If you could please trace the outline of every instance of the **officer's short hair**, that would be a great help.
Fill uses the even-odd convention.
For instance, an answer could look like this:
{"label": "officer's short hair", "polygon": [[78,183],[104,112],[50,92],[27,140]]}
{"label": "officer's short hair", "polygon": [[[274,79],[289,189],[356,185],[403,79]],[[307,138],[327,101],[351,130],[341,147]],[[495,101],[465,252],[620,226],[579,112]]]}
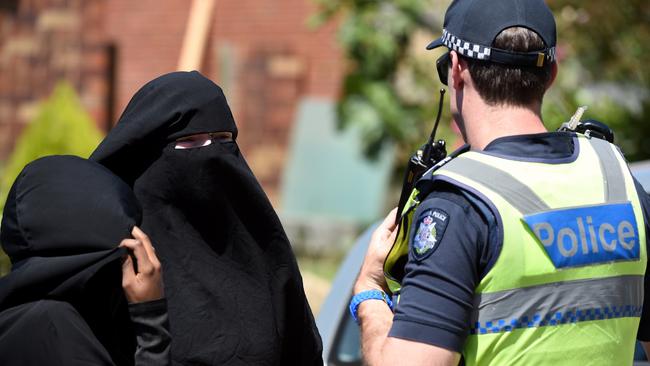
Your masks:
{"label": "officer's short hair", "polygon": [[[528,106],[533,103],[541,103],[552,74],[552,63],[546,63],[543,67],[527,66],[513,66],[470,58],[458,55],[467,62],[472,79],[479,94],[488,105],[494,105]],[[530,52],[544,49],[546,47],[541,37],[536,33],[524,27],[512,27],[505,29],[497,35],[492,45],[497,48],[519,52]]]}

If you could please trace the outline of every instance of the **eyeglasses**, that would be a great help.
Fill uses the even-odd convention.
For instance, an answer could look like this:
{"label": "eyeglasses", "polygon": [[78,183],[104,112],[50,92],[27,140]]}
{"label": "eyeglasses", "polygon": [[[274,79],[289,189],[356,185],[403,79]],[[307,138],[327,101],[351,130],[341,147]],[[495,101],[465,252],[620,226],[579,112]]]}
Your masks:
{"label": "eyeglasses", "polygon": [[437,71],[441,82],[445,85],[448,85],[448,75],[450,59],[450,52],[447,52],[437,59],[436,64]]}
{"label": "eyeglasses", "polygon": [[204,133],[181,137],[182,138],[177,139],[174,148],[177,149],[190,149],[208,146],[215,142],[221,143],[234,141],[232,132],[213,132],[211,133]]}

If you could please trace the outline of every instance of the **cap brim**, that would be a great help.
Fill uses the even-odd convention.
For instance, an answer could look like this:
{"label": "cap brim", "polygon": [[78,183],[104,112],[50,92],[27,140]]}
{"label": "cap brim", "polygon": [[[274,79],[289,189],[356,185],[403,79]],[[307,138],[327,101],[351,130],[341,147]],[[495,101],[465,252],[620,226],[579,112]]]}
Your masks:
{"label": "cap brim", "polygon": [[440,38],[435,40],[430,43],[426,48],[428,50],[429,50],[445,45],[443,44],[442,37]]}

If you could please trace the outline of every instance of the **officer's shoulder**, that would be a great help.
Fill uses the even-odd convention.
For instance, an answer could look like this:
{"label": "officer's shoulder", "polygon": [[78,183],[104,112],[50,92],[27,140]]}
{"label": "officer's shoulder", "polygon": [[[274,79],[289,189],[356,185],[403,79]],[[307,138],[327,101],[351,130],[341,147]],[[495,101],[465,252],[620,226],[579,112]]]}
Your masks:
{"label": "officer's shoulder", "polygon": [[469,209],[473,206],[473,202],[469,198],[465,192],[461,188],[444,181],[434,181],[431,191],[426,194],[422,199],[421,207],[427,207],[431,205],[442,204],[446,204],[450,203],[459,206],[465,210]]}
{"label": "officer's shoulder", "polygon": [[480,196],[470,191],[442,180],[436,180],[433,184],[432,189],[425,195],[422,198],[419,210],[422,212],[428,208],[433,208],[437,206],[441,209],[440,205],[451,205],[460,207],[464,213],[470,216],[478,215],[479,220],[485,222],[493,222],[497,214],[493,209],[490,203]]}

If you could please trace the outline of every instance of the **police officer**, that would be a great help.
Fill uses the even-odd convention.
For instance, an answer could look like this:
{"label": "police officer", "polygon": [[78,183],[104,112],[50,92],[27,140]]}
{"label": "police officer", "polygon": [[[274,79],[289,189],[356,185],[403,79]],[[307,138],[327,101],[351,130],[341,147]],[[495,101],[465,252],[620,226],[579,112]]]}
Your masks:
{"label": "police officer", "polygon": [[642,294],[648,289],[646,271],[649,198],[631,175],[621,152],[607,141],[571,132],[546,132],[541,116],[542,97],[558,73],[555,58],[556,32],[554,16],[542,0],[455,0],[446,12],[442,37],[432,42],[427,48],[447,47],[447,52],[438,61],[438,71],[443,83],[448,83],[453,117],[471,149],[421,179],[402,213],[399,230],[395,228],[395,209],[374,233],[355,287],[350,308],[360,325],[364,358],[369,365],[455,365],[462,356],[466,365],[595,365],[632,364],[635,340],[650,341],[650,310]]}

